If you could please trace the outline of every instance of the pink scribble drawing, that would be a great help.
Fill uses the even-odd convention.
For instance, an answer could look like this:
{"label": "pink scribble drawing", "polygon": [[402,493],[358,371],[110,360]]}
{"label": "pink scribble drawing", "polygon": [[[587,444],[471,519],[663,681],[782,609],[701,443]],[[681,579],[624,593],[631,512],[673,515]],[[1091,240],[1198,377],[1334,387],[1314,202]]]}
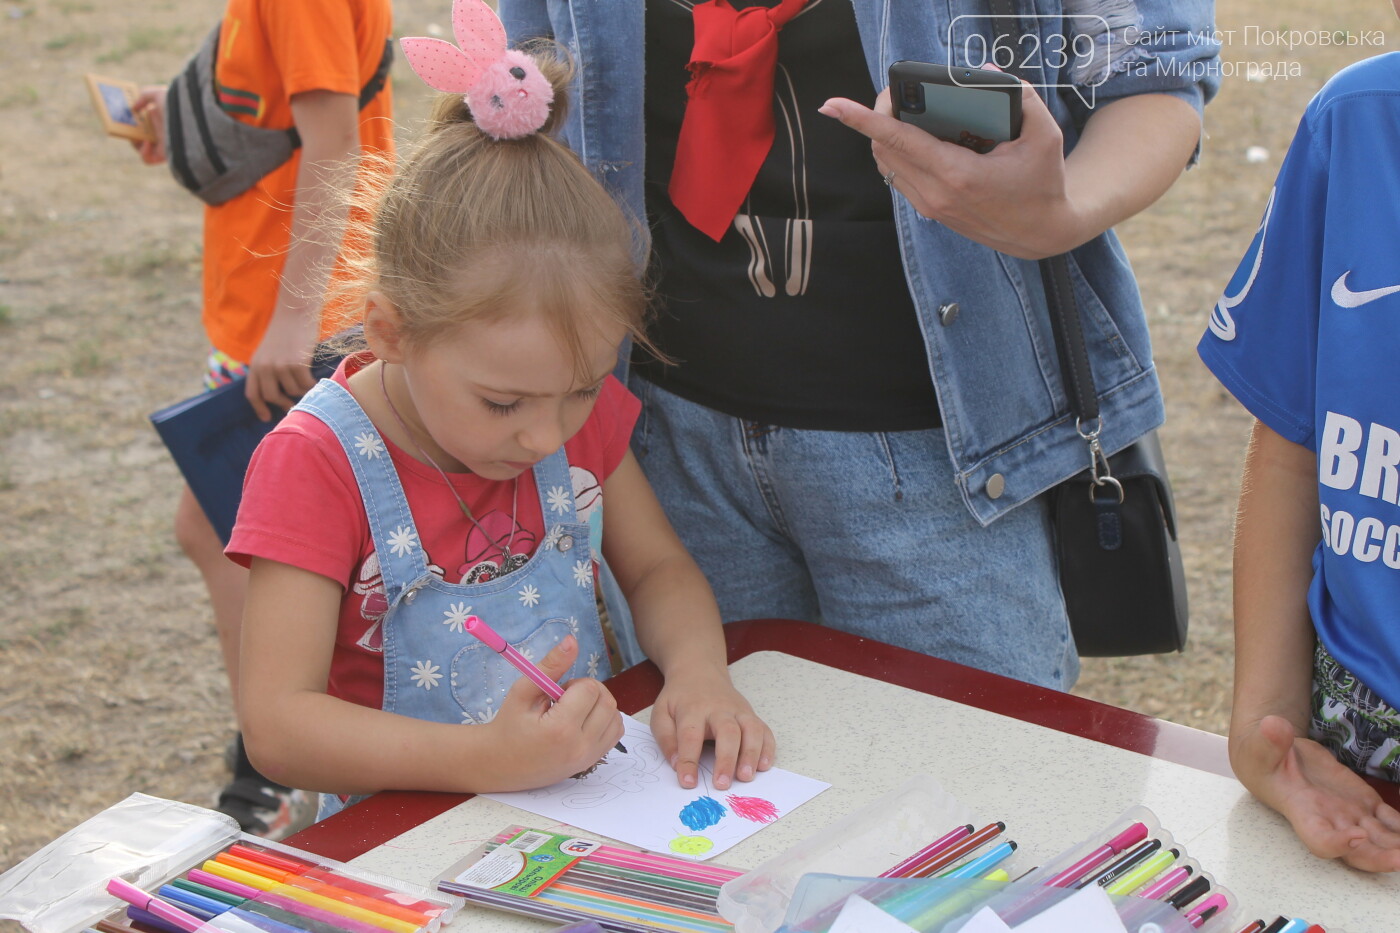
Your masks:
{"label": "pink scribble drawing", "polygon": [[770,801],[762,798],[732,795],[728,795],[725,799],[728,806],[735,815],[753,822],[766,824],[775,821],[780,815],[778,808]]}

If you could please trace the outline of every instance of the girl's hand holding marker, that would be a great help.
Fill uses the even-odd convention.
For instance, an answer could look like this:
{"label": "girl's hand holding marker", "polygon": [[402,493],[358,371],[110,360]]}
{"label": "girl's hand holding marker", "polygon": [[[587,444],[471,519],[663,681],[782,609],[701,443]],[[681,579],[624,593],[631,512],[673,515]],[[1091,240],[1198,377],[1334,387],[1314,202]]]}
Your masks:
{"label": "girl's hand holding marker", "polygon": [[[560,772],[575,776],[589,771],[618,745],[624,729],[614,698],[602,683],[588,678],[576,678],[561,690],[556,683],[557,698],[541,689],[530,677],[522,677],[512,685],[497,717],[484,727],[498,733],[494,744],[500,749],[502,769],[516,774],[519,786],[545,786],[560,780]],[[578,641],[569,635],[542,660],[536,670],[551,680],[563,676],[577,659]]]}

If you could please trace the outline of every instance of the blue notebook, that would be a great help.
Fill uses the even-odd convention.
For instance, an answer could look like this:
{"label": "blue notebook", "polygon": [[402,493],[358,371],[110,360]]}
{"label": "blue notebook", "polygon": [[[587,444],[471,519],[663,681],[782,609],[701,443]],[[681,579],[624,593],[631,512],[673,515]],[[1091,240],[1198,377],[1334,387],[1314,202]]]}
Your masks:
{"label": "blue notebook", "polygon": [[[245,396],[245,380],[240,378],[226,385],[175,404],[151,414],[150,419],[160,437],[169,450],[194,495],[223,543],[228,544],[236,517],[244,478],[252,455],[259,442],[275,425],[284,413],[274,408],[274,419],[267,422],[260,421]],[[337,361],[318,360],[312,368],[312,374],[318,379],[332,375]]]}

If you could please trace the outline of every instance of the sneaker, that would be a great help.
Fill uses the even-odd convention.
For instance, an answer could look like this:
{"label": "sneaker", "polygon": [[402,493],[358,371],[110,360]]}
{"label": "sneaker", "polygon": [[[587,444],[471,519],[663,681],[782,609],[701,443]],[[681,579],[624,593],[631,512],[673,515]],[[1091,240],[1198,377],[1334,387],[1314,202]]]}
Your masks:
{"label": "sneaker", "polygon": [[228,784],[219,794],[216,810],[235,818],[243,832],[273,841],[281,840],[311,825],[315,820],[319,802],[316,795],[249,777],[240,777]]}

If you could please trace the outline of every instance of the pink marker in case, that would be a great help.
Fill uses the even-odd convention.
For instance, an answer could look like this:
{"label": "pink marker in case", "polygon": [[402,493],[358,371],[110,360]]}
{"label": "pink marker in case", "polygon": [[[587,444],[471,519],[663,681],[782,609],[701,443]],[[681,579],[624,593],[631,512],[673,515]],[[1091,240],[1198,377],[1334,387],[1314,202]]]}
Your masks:
{"label": "pink marker in case", "polygon": [[199,930],[204,924],[203,920],[173,906],[167,902],[132,885],[120,878],[112,878],[107,883],[106,888],[108,892],[136,907],[192,933]]}

